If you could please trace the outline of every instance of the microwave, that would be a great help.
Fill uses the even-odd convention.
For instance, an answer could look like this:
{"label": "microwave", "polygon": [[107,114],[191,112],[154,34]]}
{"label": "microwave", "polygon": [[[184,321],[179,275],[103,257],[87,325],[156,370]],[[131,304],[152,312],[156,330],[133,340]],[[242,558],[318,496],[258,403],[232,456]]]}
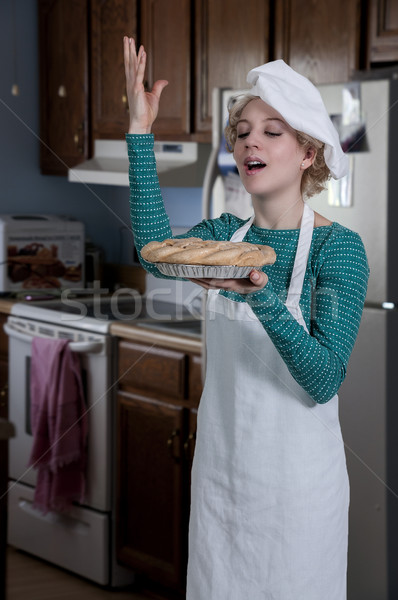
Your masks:
{"label": "microwave", "polygon": [[50,215],[0,215],[0,292],[6,292],[30,290],[52,290],[69,288],[73,287],[80,288],[84,287],[85,277],[85,233],[84,224],[69,217]]}

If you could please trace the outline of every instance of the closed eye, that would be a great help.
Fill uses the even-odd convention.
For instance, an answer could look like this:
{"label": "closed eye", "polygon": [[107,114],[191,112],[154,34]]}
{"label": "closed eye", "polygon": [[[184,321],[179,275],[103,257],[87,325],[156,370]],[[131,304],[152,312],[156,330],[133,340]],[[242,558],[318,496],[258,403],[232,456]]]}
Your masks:
{"label": "closed eye", "polygon": [[[282,135],[282,133],[277,132],[265,131],[264,134],[269,137],[273,138],[274,137],[278,137]],[[247,132],[239,134],[237,136],[238,139],[242,139],[246,138],[249,134],[251,132]]]}

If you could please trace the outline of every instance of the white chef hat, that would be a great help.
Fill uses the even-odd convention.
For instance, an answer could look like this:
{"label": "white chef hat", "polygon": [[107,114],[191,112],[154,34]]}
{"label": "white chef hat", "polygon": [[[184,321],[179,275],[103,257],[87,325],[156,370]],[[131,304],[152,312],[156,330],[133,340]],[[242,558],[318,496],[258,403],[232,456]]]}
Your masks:
{"label": "white chef hat", "polygon": [[248,73],[247,82],[253,86],[250,93],[259,97],[265,102],[279,112],[286,122],[293,128],[309,135],[325,143],[324,158],[333,178],[339,179],[348,173],[348,159],[342,149],[337,131],[331,120],[318,90],[309,80],[295,71],[282,60],[276,60],[255,68]]}

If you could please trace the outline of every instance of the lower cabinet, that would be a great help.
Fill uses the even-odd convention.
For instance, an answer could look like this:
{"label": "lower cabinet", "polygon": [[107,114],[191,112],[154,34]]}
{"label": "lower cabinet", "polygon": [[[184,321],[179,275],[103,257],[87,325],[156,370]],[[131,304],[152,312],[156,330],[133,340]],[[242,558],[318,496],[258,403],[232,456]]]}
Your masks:
{"label": "lower cabinet", "polygon": [[139,575],[152,582],[183,596],[185,588],[188,531],[190,474],[194,448],[196,425],[196,412],[201,391],[200,356],[172,349],[121,340],[119,344],[119,387],[117,397],[117,561],[130,567]]}
{"label": "lower cabinet", "polygon": [[[7,495],[8,473],[8,441],[5,439],[0,439],[0,598],[5,598],[6,591],[5,587],[6,577],[7,514]],[[8,338],[3,329],[3,327],[7,319],[6,315],[0,313],[0,418],[7,420],[8,416]]]}

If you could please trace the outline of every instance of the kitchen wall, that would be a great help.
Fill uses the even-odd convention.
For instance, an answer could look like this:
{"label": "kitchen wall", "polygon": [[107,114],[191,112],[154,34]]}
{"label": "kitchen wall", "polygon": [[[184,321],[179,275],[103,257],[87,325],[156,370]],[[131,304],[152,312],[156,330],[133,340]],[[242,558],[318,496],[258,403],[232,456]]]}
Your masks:
{"label": "kitchen wall", "polygon": [[[87,235],[104,250],[107,262],[129,262],[132,257],[129,227],[128,187],[86,185],[78,183],[69,183],[65,177],[41,175],[39,167],[39,106],[38,25],[36,0],[0,0],[0,176],[1,180],[0,203],[0,214],[18,213],[31,213],[68,214],[84,222]],[[201,219],[201,188],[163,188],[163,194],[166,206],[172,225],[187,228]],[[10,91],[14,82],[19,84],[19,96],[13,96]],[[15,31],[13,24],[13,5],[15,13]]]}

